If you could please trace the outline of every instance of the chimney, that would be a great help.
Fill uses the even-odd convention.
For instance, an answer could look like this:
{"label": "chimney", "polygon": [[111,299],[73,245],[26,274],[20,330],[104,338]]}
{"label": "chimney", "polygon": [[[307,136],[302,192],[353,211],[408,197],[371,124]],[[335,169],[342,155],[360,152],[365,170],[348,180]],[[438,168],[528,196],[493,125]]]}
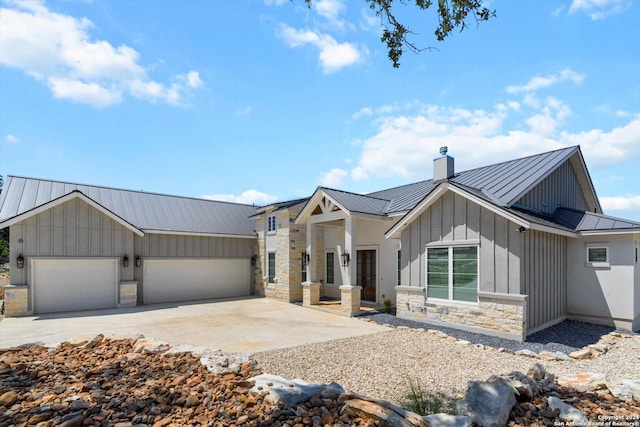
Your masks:
{"label": "chimney", "polygon": [[442,180],[450,178],[454,176],[454,158],[447,155],[448,147],[445,146],[440,148],[441,157],[434,159],[433,174],[433,180],[435,181]]}

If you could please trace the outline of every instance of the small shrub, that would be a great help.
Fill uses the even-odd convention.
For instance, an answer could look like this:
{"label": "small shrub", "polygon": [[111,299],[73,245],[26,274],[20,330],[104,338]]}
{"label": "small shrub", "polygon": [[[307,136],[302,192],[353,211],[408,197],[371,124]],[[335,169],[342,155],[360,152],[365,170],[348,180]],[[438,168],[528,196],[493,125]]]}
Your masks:
{"label": "small shrub", "polygon": [[455,404],[442,393],[432,393],[422,386],[418,380],[409,379],[404,401],[403,406],[408,410],[422,416],[440,413],[455,414]]}
{"label": "small shrub", "polygon": [[386,299],[383,301],[384,305],[384,312],[388,314],[391,314],[392,312],[392,302],[390,299]]}

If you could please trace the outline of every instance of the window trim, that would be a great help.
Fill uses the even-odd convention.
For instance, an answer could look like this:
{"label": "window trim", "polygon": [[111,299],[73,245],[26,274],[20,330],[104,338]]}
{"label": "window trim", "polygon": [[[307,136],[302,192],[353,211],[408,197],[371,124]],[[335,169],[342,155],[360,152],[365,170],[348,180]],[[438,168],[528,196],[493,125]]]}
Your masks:
{"label": "window trim", "polygon": [[[276,251],[272,251],[267,253],[267,282],[270,284],[275,284],[276,282]],[[273,254],[273,276],[271,276],[271,264],[271,257]]]}
{"label": "window trim", "polygon": [[[335,253],[337,253],[333,250],[326,250],[325,253],[325,283],[328,285],[335,285],[335,277],[336,267],[335,269],[336,264],[335,259],[336,261]],[[329,281],[329,264],[328,266],[329,258],[329,254],[333,255],[332,256],[332,274],[333,278],[332,281]]]}
{"label": "window trim", "polygon": [[273,234],[271,233],[275,233],[277,229],[276,222],[276,216],[274,215],[269,215],[271,216],[267,216],[267,232]]}
{"label": "window trim", "polygon": [[[589,243],[585,245],[585,265],[588,267],[598,268],[599,267],[610,267],[610,248],[608,243]],[[606,261],[590,261],[590,249],[605,249],[606,257]]]}
{"label": "window trim", "polygon": [[[430,301],[452,305],[477,306],[479,302],[480,268],[480,249],[479,245],[473,244],[460,244],[457,242],[451,242],[451,244],[444,245],[440,244],[438,245],[430,244],[426,245],[425,252],[425,296],[428,302]],[[466,301],[453,299],[453,277],[454,273],[453,268],[453,249],[463,247],[476,248],[476,301]],[[447,276],[448,280],[447,286],[448,294],[448,298],[444,299],[445,298],[430,297],[428,294],[429,285],[428,280],[429,274],[428,251],[431,249],[447,249],[448,251],[447,268],[448,272]]]}

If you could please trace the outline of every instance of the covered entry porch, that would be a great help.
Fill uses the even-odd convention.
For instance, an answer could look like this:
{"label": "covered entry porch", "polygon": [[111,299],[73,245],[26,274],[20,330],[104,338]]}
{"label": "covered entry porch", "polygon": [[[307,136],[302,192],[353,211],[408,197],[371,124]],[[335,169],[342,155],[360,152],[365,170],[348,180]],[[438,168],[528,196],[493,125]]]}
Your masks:
{"label": "covered entry porch", "polygon": [[339,309],[344,315],[353,316],[381,305],[384,300],[395,298],[394,289],[397,284],[397,255],[399,248],[399,241],[385,239],[384,232],[393,224],[385,216],[368,213],[355,212],[346,207],[353,207],[355,199],[363,196],[327,189],[319,188],[299,214],[296,224],[306,224],[306,249],[302,256],[302,290],[304,306],[333,310]]}

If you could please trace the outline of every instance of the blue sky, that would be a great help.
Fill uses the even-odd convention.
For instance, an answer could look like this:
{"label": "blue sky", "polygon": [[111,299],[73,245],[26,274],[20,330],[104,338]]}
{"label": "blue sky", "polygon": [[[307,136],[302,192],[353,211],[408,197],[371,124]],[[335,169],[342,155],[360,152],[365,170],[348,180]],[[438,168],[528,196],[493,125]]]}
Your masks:
{"label": "blue sky", "polygon": [[380,22],[361,0],[315,0],[311,10],[300,0],[242,1],[238,0],[22,1],[0,1],[0,174],[28,176],[180,195],[262,204],[310,195],[318,184],[363,193],[430,178],[439,147],[447,145],[458,171],[563,147],[580,144],[605,213],[640,221],[640,15],[640,2],[626,0],[490,1],[498,17],[477,27],[473,24],[440,44],[433,36],[436,20],[432,11],[420,14],[412,7],[397,6],[398,17],[417,33],[411,40],[420,47],[436,47],[418,54],[405,52],[399,70],[392,67],[380,39]]}

